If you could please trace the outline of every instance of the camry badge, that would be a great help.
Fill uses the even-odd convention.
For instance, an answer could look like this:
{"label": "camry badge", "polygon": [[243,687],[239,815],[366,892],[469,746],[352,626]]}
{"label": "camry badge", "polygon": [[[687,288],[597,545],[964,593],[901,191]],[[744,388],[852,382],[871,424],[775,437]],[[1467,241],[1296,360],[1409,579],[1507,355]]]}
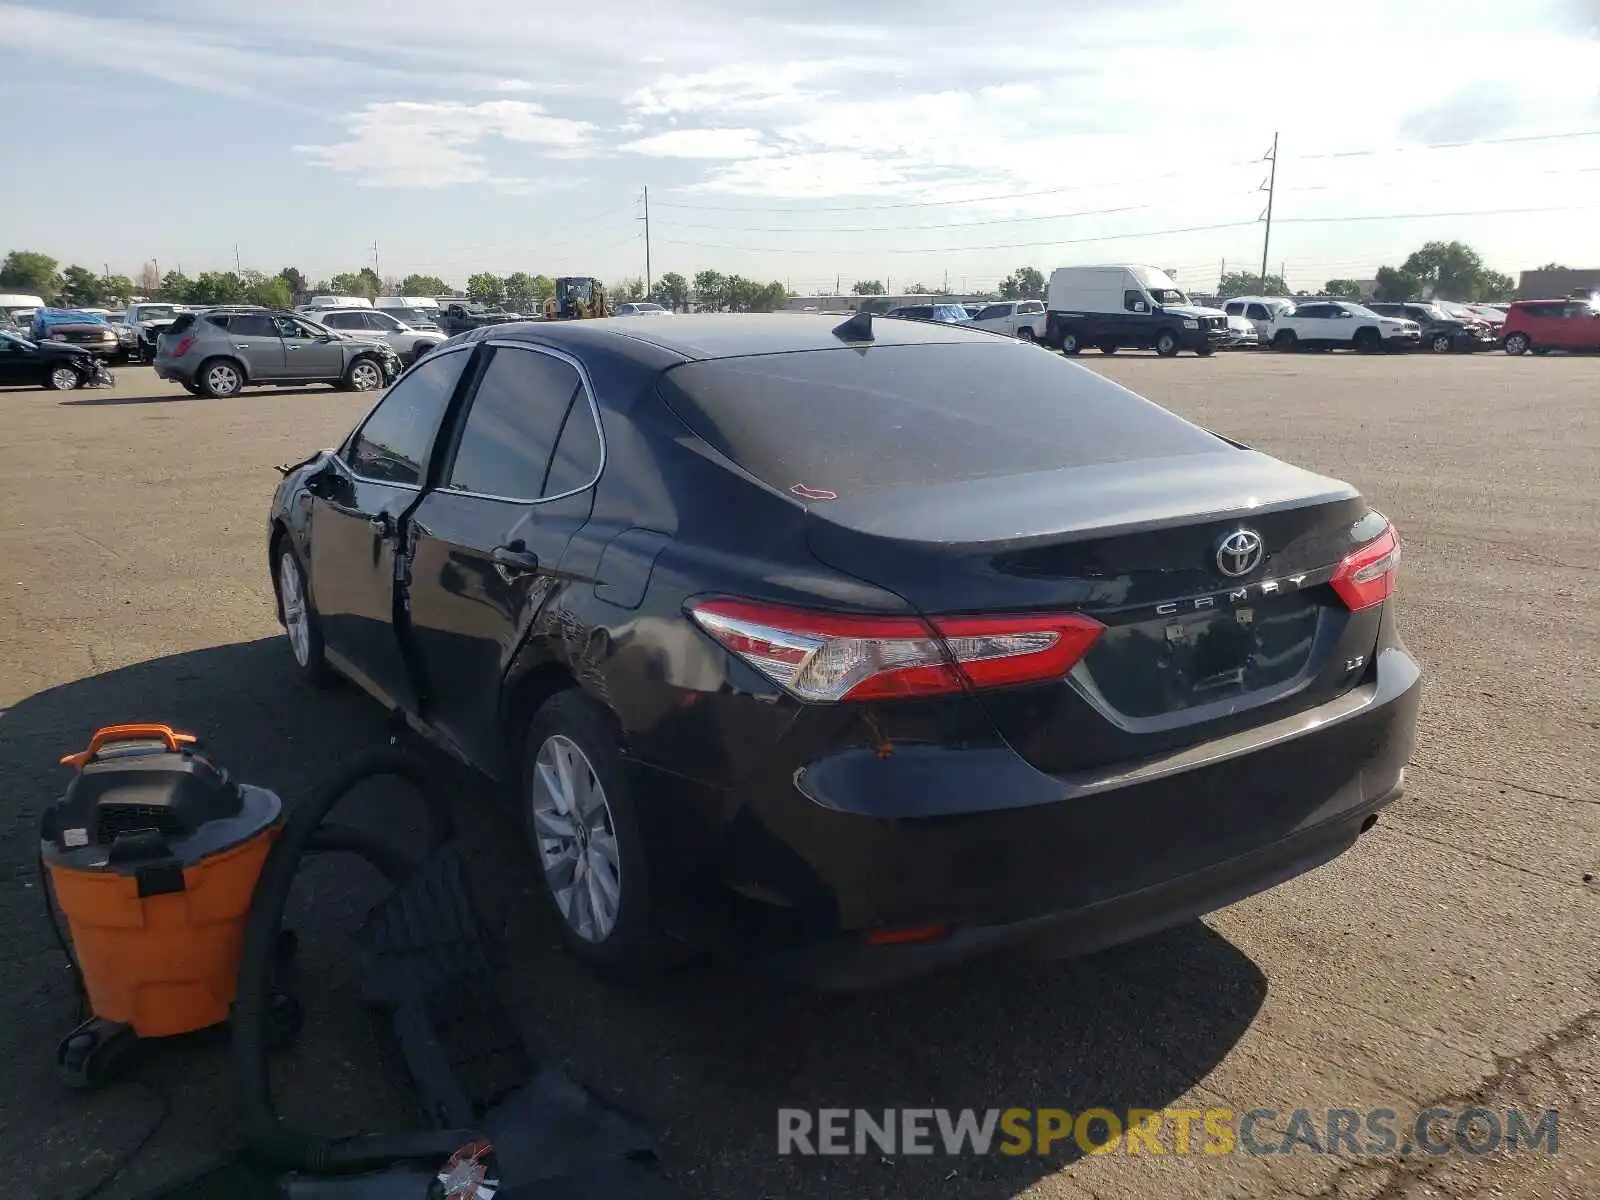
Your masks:
{"label": "camry badge", "polygon": [[1224,575],[1233,578],[1245,576],[1258,567],[1263,559],[1263,544],[1261,536],[1253,530],[1241,528],[1224,536],[1218,543],[1215,555],[1217,566]]}

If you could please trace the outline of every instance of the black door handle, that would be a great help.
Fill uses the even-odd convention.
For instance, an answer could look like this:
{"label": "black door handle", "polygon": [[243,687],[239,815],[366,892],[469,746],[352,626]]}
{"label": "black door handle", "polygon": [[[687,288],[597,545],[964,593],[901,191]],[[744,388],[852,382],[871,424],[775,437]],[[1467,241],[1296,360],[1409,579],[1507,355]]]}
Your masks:
{"label": "black door handle", "polygon": [[525,544],[518,540],[506,546],[497,546],[491,552],[491,560],[506,574],[536,572],[540,566],[537,554],[526,549]]}

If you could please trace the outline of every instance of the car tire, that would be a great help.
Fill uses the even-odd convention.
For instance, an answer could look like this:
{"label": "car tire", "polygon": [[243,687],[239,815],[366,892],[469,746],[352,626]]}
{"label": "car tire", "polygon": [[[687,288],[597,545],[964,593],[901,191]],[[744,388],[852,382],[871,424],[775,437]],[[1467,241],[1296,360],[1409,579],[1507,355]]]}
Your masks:
{"label": "car tire", "polygon": [[1068,329],[1061,332],[1060,339],[1060,349],[1063,354],[1069,356],[1077,356],[1081,351],[1082,347],[1076,331]]}
{"label": "car tire", "polygon": [[239,394],[245,383],[245,376],[242,366],[235,360],[227,358],[213,358],[202,363],[195,377],[202,395],[212,398],[230,398]]}
{"label": "car tire", "polygon": [[1271,342],[1271,349],[1282,352],[1291,352],[1297,349],[1298,338],[1295,331],[1285,329],[1276,331]]}
{"label": "car tire", "polygon": [[1503,343],[1503,348],[1507,354],[1515,356],[1526,354],[1532,347],[1530,338],[1525,333],[1517,332],[1506,336]]}
{"label": "car tire", "polygon": [[1360,353],[1370,354],[1379,352],[1382,348],[1382,336],[1377,330],[1367,327],[1356,331],[1352,339],[1352,344],[1355,350]]}
{"label": "car tire", "polygon": [[1437,334],[1430,339],[1430,350],[1435,353],[1451,353],[1455,348],[1454,338],[1448,334]]}
{"label": "car tire", "polygon": [[1178,355],[1180,348],[1180,341],[1176,332],[1170,329],[1164,329],[1158,332],[1154,344],[1155,352],[1162,357],[1172,357]]}
{"label": "car tire", "polygon": [[273,579],[278,606],[293,660],[302,679],[313,686],[326,686],[333,677],[327,663],[319,617],[312,602],[307,574],[286,533],[274,542]]}
{"label": "car tire", "polygon": [[49,390],[68,391],[78,388],[84,380],[84,375],[79,369],[68,364],[60,364],[50,368],[44,379],[44,387]]}
{"label": "car tire", "polygon": [[1204,357],[1211,356],[1215,351],[1216,347],[1208,343],[1197,347],[1195,351],[1197,356]]}
{"label": "car tire", "polygon": [[381,363],[371,355],[363,354],[355,358],[349,365],[340,384],[344,390],[359,392],[377,390],[385,386],[385,373]]}
{"label": "car tire", "polygon": [[[531,720],[522,754],[519,804],[545,896],[564,946],[575,957],[604,974],[631,978],[654,973],[667,963],[665,944],[656,926],[642,828],[609,715],[577,689],[567,689],[546,700]],[[576,796],[581,820],[565,820]]]}
{"label": "car tire", "polygon": [[1018,330],[1016,335],[1020,340],[1028,342],[1033,342],[1037,339],[1032,327],[1024,326]]}
{"label": "car tire", "polygon": [[1114,341],[1104,341],[1099,344],[1097,348],[1102,355],[1110,356],[1116,354],[1119,348],[1118,344]]}

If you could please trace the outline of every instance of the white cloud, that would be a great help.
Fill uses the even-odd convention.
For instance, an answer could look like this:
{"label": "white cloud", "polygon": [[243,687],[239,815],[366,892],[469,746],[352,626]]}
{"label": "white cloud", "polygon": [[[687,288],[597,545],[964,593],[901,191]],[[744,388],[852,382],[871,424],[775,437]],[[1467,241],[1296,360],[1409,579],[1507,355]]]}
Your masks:
{"label": "white cloud", "polygon": [[547,114],[540,105],[515,99],[476,103],[399,101],[369,104],[348,118],[349,139],[331,144],[294,146],[295,150],[317,165],[357,175],[359,184],[377,187],[438,188],[467,183],[487,183],[506,191],[527,183],[519,177],[499,175],[488,163],[485,143],[493,139],[540,146],[547,156],[571,158],[591,154],[594,125]]}
{"label": "white cloud", "polygon": [[625,105],[644,115],[713,111],[747,111],[790,105],[819,97],[822,93],[801,86],[830,70],[830,63],[784,62],[731,63],[698,73],[682,75],[666,74],[624,98]]}
{"label": "white cloud", "polygon": [[624,151],[655,157],[732,160],[763,157],[777,153],[774,147],[766,144],[758,130],[746,128],[701,128],[674,130],[625,143],[618,148]]}

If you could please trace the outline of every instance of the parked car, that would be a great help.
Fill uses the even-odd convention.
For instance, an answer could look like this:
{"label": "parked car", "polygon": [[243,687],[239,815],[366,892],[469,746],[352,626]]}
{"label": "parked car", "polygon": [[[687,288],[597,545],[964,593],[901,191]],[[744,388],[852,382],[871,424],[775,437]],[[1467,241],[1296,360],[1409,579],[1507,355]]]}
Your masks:
{"label": "parked car", "polygon": [[95,355],[109,359],[117,355],[120,345],[116,333],[101,316],[83,310],[52,308],[39,309],[33,316],[29,336],[34,342],[51,341],[72,344]]}
{"label": "parked car", "polygon": [[963,305],[949,303],[905,305],[893,308],[883,315],[888,317],[945,323],[965,323],[970,320]]}
{"label": "parked car", "polygon": [[1509,354],[1542,353],[1549,350],[1576,352],[1600,351],[1600,309],[1587,301],[1575,299],[1516,301],[1511,304],[1501,332],[1503,349]]}
{"label": "parked car", "polygon": [[657,303],[641,301],[627,302],[620,304],[616,307],[614,315],[619,316],[670,316],[674,315],[670,310]]}
{"label": "parked car", "polygon": [[962,307],[967,314],[969,318],[975,319],[985,306],[978,304],[963,304]]}
{"label": "parked car", "polygon": [[1414,349],[1420,342],[1421,328],[1417,322],[1407,319],[1382,316],[1365,306],[1346,301],[1316,301],[1296,304],[1292,309],[1278,313],[1273,323],[1272,347],[1279,351],[1349,349],[1365,352]]}
{"label": "parked car", "polygon": [[298,307],[297,311],[306,312],[325,309],[374,308],[373,302],[362,296],[315,295]]}
{"label": "parked car", "polygon": [[375,308],[386,312],[415,329],[439,329],[440,306],[436,298],[421,296],[381,296],[374,301]]}
{"label": "parked car", "polygon": [[385,342],[339,334],[291,312],[243,308],[219,308],[202,314],[184,313],[160,337],[154,365],[158,377],[177,382],[196,395],[231,397],[247,386],[264,385],[286,386],[322,382],[357,391],[380,389],[401,372],[401,362]]}
{"label": "parked car", "polygon": [[1443,305],[1447,311],[1454,313],[1459,309],[1488,324],[1497,335],[1507,316],[1506,307],[1486,304],[1454,304],[1446,301]]}
{"label": "parked car", "polygon": [[1194,917],[1325,862],[1349,847],[1399,791],[1414,739],[1420,670],[1399,641],[1391,598],[1399,549],[1394,529],[1352,489],[1211,434],[1078,365],[957,324],[873,319],[870,342],[830,318],[786,314],[686,316],[671,322],[547,322],[481,330],[412,366],[338,447],[311,456],[283,477],[269,509],[269,559],[288,650],[308,680],[343,673],[507,786],[518,799],[544,894],[573,953],[605,969],[647,965],[665,935],[753,951],[794,976],[831,987],[879,982],[1036,938],[1082,952]]}
{"label": "parked car", "polygon": [[1254,322],[1242,315],[1228,315],[1227,320],[1228,339],[1225,346],[1231,349],[1258,349],[1262,343]]}
{"label": "parked car", "polygon": [[1416,322],[1420,329],[1419,344],[1437,353],[1459,352],[1493,347],[1497,342],[1488,323],[1470,314],[1466,317],[1455,315],[1439,302],[1373,302],[1365,306],[1378,315],[1405,319]]}
{"label": "parked car", "polygon": [[1160,356],[1173,356],[1187,348],[1204,357],[1227,342],[1226,315],[1222,310],[1193,305],[1171,276],[1158,268],[1132,264],[1059,268],[1051,273],[1047,302],[1046,345],[1074,356],[1087,346],[1095,346],[1108,355],[1122,348],[1153,348]]}
{"label": "parked car", "polygon": [[983,308],[971,319],[975,327],[1006,334],[1030,341],[1043,341],[1046,321],[1044,302],[1036,300],[1008,300],[993,303]]}
{"label": "parked car", "polygon": [[1240,316],[1250,321],[1261,345],[1269,344],[1273,334],[1273,321],[1278,314],[1294,307],[1294,302],[1283,297],[1251,296],[1231,297],[1222,303],[1222,309],[1230,318]]}
{"label": "parked car", "polygon": [[392,315],[392,310],[360,309],[329,309],[303,314],[306,318],[327,328],[388,343],[403,363],[411,363],[429,353],[445,340],[445,335],[436,327],[430,331],[417,330]]}
{"label": "parked car", "polygon": [[77,345],[50,341],[36,342],[6,330],[0,330],[0,385],[42,387],[53,390],[73,390],[95,377],[96,363],[94,356],[86,349]]}
{"label": "parked car", "polygon": [[487,326],[523,321],[530,319],[519,314],[490,309],[477,303],[463,302],[447,305],[440,314],[439,323],[442,331],[449,336]]}
{"label": "parked car", "polygon": [[153,362],[159,335],[171,326],[188,309],[183,305],[168,303],[145,302],[130,304],[117,327],[123,351],[128,356],[137,355],[147,362]]}

